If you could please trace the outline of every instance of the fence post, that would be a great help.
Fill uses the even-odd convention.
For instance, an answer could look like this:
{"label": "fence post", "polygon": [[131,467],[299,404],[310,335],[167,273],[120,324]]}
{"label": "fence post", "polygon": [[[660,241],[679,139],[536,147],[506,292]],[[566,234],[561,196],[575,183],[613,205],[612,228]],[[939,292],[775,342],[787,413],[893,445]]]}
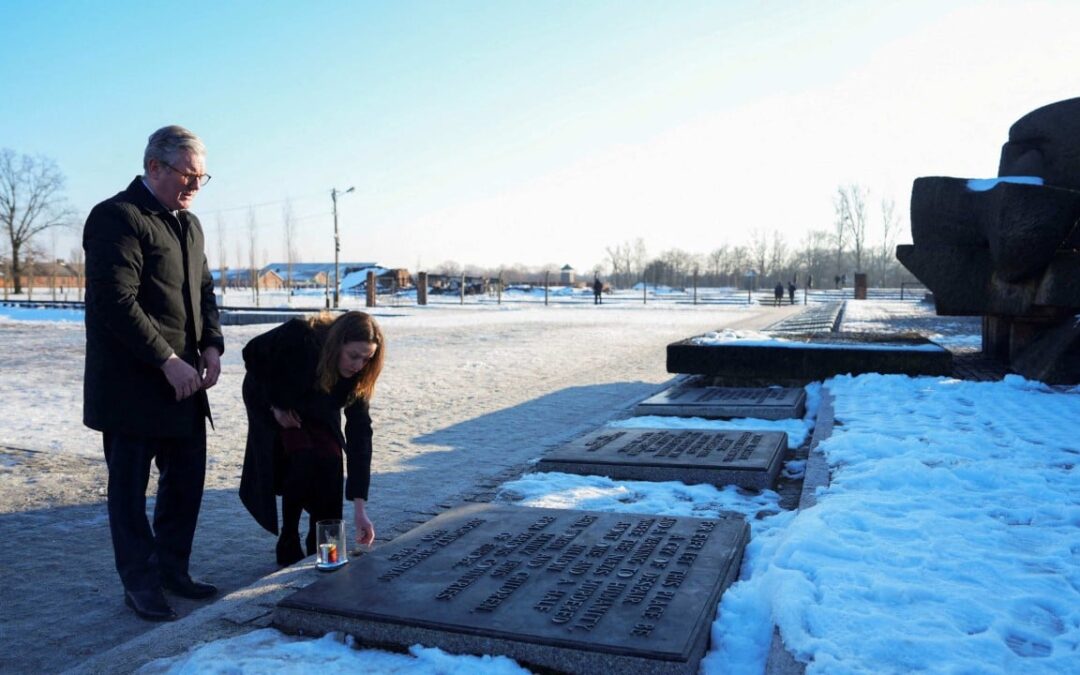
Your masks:
{"label": "fence post", "polygon": [[417,299],[418,305],[423,306],[427,304],[427,294],[428,276],[427,272],[419,272],[418,276]]}
{"label": "fence post", "polygon": [[366,277],[366,307],[376,307],[376,280],[374,271],[368,270]]}

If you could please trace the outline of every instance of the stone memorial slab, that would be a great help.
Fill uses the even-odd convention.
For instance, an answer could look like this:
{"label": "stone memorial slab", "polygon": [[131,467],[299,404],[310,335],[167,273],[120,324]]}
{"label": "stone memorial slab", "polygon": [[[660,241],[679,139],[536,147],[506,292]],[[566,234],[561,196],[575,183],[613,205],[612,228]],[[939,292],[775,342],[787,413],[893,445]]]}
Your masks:
{"label": "stone memorial slab", "polygon": [[625,429],[605,428],[593,432],[544,456],[535,466],[536,470],[606,476],[616,479],[658,481],[677,480],[689,484],[736,485],[747,488],[764,489],[772,487],[780,470],[787,445],[787,434],[783,432],[661,429]]}
{"label": "stone memorial slab", "polygon": [[765,380],[776,383],[803,382],[826,379],[839,374],[884,373],[914,375],[949,375],[952,371],[952,356],[948,350],[920,336],[872,333],[837,333],[781,334],[758,340],[713,340],[699,336],[667,345],[667,370],[671,373],[707,375],[729,381]]}
{"label": "stone memorial slab", "polygon": [[802,417],[805,411],[805,389],[776,387],[764,388],[702,386],[688,386],[684,384],[674,386],[643,401],[635,407],[634,415],[691,416],[710,418],[739,418],[743,417],[772,420]]}
{"label": "stone memorial slab", "polygon": [[283,599],[275,609],[274,624],[285,631],[312,634],[341,631],[355,636],[362,645],[404,649],[418,643],[457,653],[506,655],[524,665],[574,673],[697,673],[708,642],[720,595],[736,577],[749,530],[740,516],[709,519],[535,508],[493,504],[471,504],[447,512],[350,563],[346,567]]}

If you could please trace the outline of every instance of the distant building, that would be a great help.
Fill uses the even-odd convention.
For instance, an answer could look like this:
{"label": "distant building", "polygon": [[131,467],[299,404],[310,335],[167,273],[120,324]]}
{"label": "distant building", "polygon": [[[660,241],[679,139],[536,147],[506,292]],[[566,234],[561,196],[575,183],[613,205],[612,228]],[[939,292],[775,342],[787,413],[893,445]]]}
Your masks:
{"label": "distant building", "polygon": [[[295,263],[273,262],[261,269],[261,273],[271,271],[283,280],[283,287],[304,288],[318,287],[323,288],[333,283],[334,273],[334,262]],[[338,266],[341,279],[358,270],[378,267],[375,262],[340,262]]]}
{"label": "distant building", "polygon": [[[28,262],[23,258],[20,267],[21,282],[24,287],[45,288],[69,288],[82,287],[84,283],[84,270],[81,264],[69,263],[61,259],[54,261],[38,261]],[[0,259],[0,284],[9,288],[14,288],[14,281],[11,277],[10,259]]]}
{"label": "distant building", "polygon": [[575,271],[573,267],[566,263],[560,270],[560,284],[569,286],[575,284]]}
{"label": "distant building", "polygon": [[[259,290],[280,290],[286,287],[284,279],[272,270],[234,269],[226,268],[226,288],[242,288],[249,289],[253,286],[252,279],[257,277]],[[211,269],[211,276],[215,288],[221,288],[221,269]]]}

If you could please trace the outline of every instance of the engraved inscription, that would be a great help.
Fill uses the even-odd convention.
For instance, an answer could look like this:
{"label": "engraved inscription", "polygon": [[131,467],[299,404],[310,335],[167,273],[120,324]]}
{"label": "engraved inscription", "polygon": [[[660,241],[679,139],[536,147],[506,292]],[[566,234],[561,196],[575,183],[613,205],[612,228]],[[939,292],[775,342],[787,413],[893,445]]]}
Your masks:
{"label": "engraved inscription", "polygon": [[441,548],[448,546],[461,537],[485,523],[484,519],[474,518],[452,532],[445,530],[434,530],[422,537],[422,541],[433,543],[431,547],[416,550],[400,560],[400,562],[378,578],[381,581],[390,582],[433,555]]}
{"label": "engraved inscription", "polygon": [[508,579],[496,592],[491,595],[475,608],[476,611],[483,612],[491,612],[495,610],[519,588],[524,585],[530,575],[526,572],[522,571],[515,574]]}
{"label": "engraved inscription", "polygon": [[[348,584],[339,573],[322,593],[322,611],[368,620],[423,626],[431,631],[473,635],[478,640],[498,639],[620,654],[641,653],[643,658],[681,658],[688,635],[701,635],[716,596],[720,571],[726,583],[737,568],[716,563],[716,556],[728,542],[744,542],[746,525],[736,518],[713,520],[655,515],[582,513],[488,505],[469,505],[458,518],[441,517],[397,543],[362,558],[359,564],[346,568]],[[386,587],[380,583],[395,580],[402,586]],[[311,612],[305,600],[300,611]]]}
{"label": "engraved inscription", "polygon": [[570,597],[556,612],[552,617],[551,622],[558,624],[565,624],[571,621],[576,613],[592,596],[601,586],[603,582],[592,580],[586,580],[572,593]]}
{"label": "engraved inscription", "polygon": [[585,444],[586,451],[594,452],[617,439],[625,435],[626,431],[619,431],[608,434],[599,435]]}
{"label": "engraved inscription", "polygon": [[596,602],[586,608],[579,619],[574,626],[590,632],[615,604],[618,598],[627,587],[627,583],[617,582],[610,582],[601,592]]}
{"label": "engraved inscription", "polygon": [[445,588],[436,595],[436,599],[441,600],[450,600],[485,574],[489,570],[496,565],[496,561],[491,559],[481,562],[481,563]]}

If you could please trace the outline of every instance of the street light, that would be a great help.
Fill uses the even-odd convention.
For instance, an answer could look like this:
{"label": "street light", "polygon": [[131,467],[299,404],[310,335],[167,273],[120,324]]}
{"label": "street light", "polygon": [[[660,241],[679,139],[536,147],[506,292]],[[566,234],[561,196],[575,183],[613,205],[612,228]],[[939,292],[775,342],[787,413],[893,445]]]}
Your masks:
{"label": "street light", "polygon": [[334,233],[334,282],[333,305],[335,309],[339,307],[339,261],[340,243],[337,210],[337,199],[339,195],[347,194],[354,191],[355,187],[350,187],[346,190],[340,191],[332,187],[331,194],[333,205]]}

